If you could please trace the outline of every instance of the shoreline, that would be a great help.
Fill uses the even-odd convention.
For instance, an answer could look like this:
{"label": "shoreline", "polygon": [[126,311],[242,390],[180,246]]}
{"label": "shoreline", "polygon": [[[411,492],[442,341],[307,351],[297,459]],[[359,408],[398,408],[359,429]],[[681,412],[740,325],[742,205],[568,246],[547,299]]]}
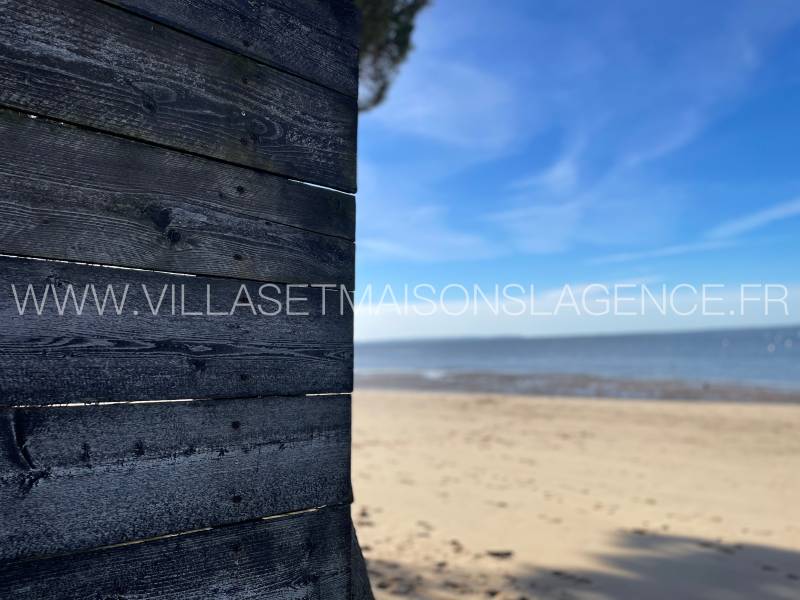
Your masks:
{"label": "shoreline", "polygon": [[593,600],[670,600],[693,597],[778,600],[800,596],[800,424],[800,405],[781,403],[653,401],[475,393],[369,390],[357,387],[353,403],[353,442],[354,518],[378,600],[401,597],[423,600],[466,598]]}
{"label": "shoreline", "polygon": [[444,370],[412,371],[366,371],[357,369],[354,376],[356,389],[424,391],[446,393],[450,392],[528,395],[538,397],[555,396],[589,398],[690,401],[800,404],[800,389],[796,389],[717,381],[696,381],[684,380],[615,378],[584,374],[569,374],[505,373],[493,371],[448,371]]}

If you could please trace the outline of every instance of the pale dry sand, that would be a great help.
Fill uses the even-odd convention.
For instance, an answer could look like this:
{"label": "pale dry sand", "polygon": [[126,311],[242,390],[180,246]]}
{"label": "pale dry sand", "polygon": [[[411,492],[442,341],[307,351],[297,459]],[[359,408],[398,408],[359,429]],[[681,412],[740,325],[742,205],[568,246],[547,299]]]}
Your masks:
{"label": "pale dry sand", "polygon": [[362,390],[354,395],[353,479],[356,498],[354,515],[377,598],[472,598],[618,600],[800,600],[800,406],[554,398]]}

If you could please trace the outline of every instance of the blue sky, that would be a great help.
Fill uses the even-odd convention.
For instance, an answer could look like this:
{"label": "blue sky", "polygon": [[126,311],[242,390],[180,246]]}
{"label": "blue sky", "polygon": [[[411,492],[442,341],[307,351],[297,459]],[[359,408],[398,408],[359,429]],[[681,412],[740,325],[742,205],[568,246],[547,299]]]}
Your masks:
{"label": "blue sky", "polygon": [[[635,1],[580,2],[438,0],[418,18],[414,50],[382,106],[362,116],[359,127],[359,164],[357,286],[429,283],[440,287],[452,282],[484,286],[520,281],[545,289],[591,282],[702,283],[778,282],[797,287],[800,242],[800,3],[791,0],[639,3]],[[356,319],[358,339],[433,335],[564,334],[614,330],[617,324],[494,322],[490,319],[440,322],[434,317],[422,324]],[[687,323],[667,320],[657,323],[643,320],[624,325],[626,331],[714,326],[702,321]]]}

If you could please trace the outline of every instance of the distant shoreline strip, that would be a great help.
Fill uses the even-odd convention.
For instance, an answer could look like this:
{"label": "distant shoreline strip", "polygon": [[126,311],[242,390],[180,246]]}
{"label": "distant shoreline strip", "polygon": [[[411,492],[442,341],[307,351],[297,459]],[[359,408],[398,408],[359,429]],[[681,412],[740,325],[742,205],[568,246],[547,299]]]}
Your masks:
{"label": "distant shoreline strip", "polygon": [[751,403],[800,403],[800,390],[782,389],[726,382],[649,379],[628,379],[579,374],[522,374],[491,372],[476,372],[430,370],[410,371],[361,371],[357,369],[355,375],[355,390],[372,388],[445,392],[462,392],[633,399],[719,401],[727,401]]}

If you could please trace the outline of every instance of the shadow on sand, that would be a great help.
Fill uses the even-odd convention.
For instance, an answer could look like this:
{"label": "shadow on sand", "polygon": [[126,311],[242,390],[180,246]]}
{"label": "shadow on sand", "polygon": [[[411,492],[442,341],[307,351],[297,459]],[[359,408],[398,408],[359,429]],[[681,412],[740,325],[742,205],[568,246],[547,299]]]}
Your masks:
{"label": "shadow on sand", "polygon": [[474,559],[474,568],[459,561],[459,567],[451,566],[444,560],[423,569],[410,569],[401,564],[388,561],[367,561],[376,598],[400,597],[430,600],[465,597],[523,600],[546,599],[573,600],[800,600],[800,553],[759,545],[729,545],[696,538],[670,536],[637,531],[617,535],[612,553],[592,557],[600,566],[590,570],[544,569],[484,555]]}

